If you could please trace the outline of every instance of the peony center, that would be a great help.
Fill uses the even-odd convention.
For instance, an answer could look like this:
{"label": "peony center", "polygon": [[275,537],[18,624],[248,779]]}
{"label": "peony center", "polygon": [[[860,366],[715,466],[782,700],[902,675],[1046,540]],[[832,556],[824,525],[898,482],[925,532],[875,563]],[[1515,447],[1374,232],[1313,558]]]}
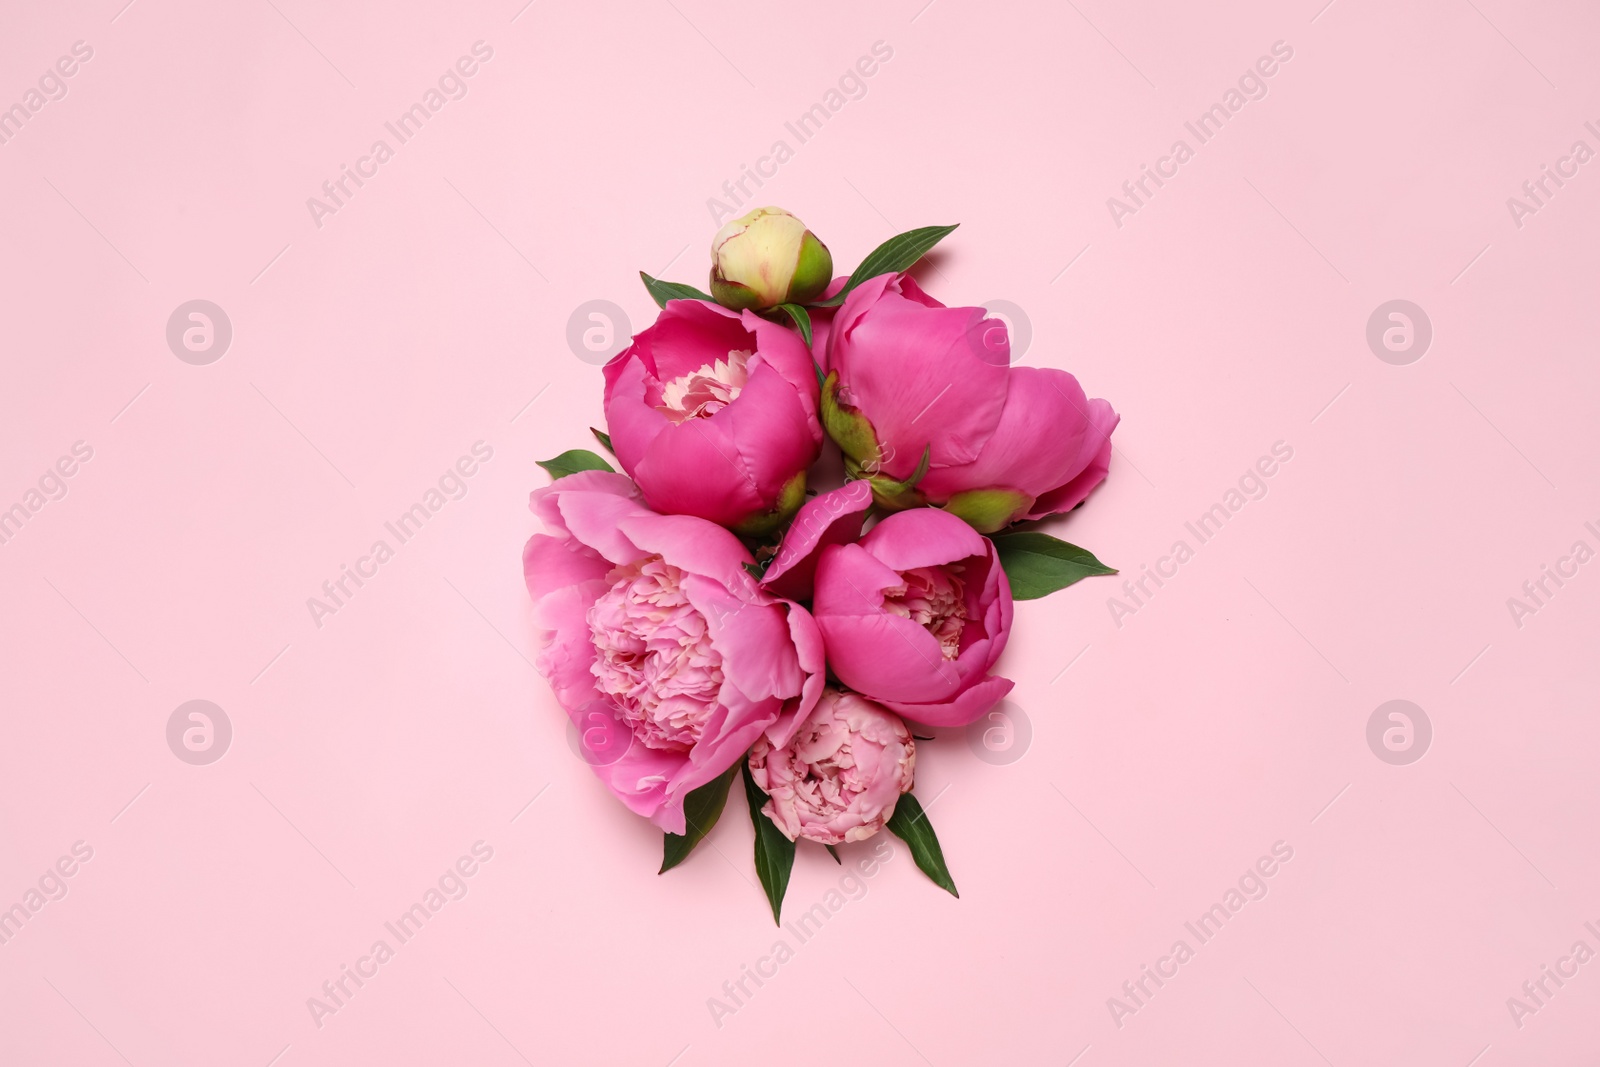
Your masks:
{"label": "peony center", "polygon": [[663,383],[659,408],[675,424],[694,418],[709,418],[736,399],[748,380],[747,362],[753,354],[747,350],[730,350],[726,357],[706,364],[694,371]]}
{"label": "peony center", "polygon": [[721,653],[711,644],[706,619],[689,601],[682,587],[684,572],[657,557],[613,569],[608,576],[612,587],[595,601],[586,615],[597,654],[591,668],[599,689],[613,700],[618,716],[644,745],[653,749],[687,751],[697,743],[717,706],[723,679]]}
{"label": "peony center", "polygon": [[969,618],[961,563],[943,566],[916,568],[901,573],[903,585],[885,591],[884,611],[915,621],[928,630],[938,641],[945,660],[955,659],[959,655],[961,636]]}

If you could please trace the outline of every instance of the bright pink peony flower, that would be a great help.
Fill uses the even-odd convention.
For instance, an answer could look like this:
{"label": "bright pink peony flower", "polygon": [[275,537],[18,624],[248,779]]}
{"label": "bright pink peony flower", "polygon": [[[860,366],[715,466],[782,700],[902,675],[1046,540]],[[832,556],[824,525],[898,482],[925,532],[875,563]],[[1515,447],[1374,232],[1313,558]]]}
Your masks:
{"label": "bright pink peony flower", "polygon": [[597,775],[628,807],[670,833],[685,833],[684,797],[732,767],[764,731],[782,745],[815,704],[825,684],[823,648],[816,624],[804,608],[761,591],[744,568],[752,559],[734,534],[699,517],[657,514],[645,507],[631,481],[616,473],[589,471],[567,476],[531,496],[530,506],[553,532],[532,536],[524,551],[524,568],[540,644],[535,664],[592,750],[603,746],[607,755],[590,761]]}
{"label": "bright pink peony flower", "polygon": [[893,514],[879,522],[857,543],[824,547],[816,568],[813,612],[824,639],[829,667],[843,684],[917,722],[938,726],[962,726],[982,716],[1012,688],[1012,681],[990,673],[1006,644],[1012,620],[1011,590],[991,542],[965,522],[939,509],[920,508]]}
{"label": "bright pink peony flower", "polygon": [[[1072,374],[1054,368],[1010,367],[1006,327],[979,308],[947,308],[926,294],[907,276],[883,275],[853,289],[830,325],[825,366],[831,375],[822,397],[823,422],[845,453],[851,473],[871,477],[879,503],[893,509],[932,503],[961,516],[982,532],[993,532],[1012,522],[1071,510],[1105,477],[1111,453],[1110,435],[1119,419],[1107,401],[1087,398]],[[929,471],[913,488],[900,484],[913,477],[926,451]]]}
{"label": "bright pink peony flower", "polygon": [[818,386],[810,352],[796,332],[747,312],[736,312],[700,300],[671,300],[656,321],[605,366],[605,412],[613,448],[622,467],[637,482],[646,502],[657,512],[694,515],[749,534],[766,533],[793,514],[804,498],[806,470],[819,454],[823,435],[817,415]]}
{"label": "bright pink peony flower", "polygon": [[791,841],[800,837],[830,845],[863,840],[878,832],[894,811],[901,794],[912,790],[916,745],[903,721],[880,705],[851,692],[828,688],[787,744],[775,747],[764,740],[757,741],[748,758],[752,778],[771,798],[762,810]]}

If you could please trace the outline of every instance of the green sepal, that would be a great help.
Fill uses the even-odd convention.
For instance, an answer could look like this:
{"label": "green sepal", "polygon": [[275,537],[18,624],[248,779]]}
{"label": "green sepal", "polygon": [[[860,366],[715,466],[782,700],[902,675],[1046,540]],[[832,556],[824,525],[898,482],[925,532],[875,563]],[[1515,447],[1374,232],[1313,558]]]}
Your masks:
{"label": "green sepal", "polygon": [[955,494],[942,506],[944,510],[965,520],[980,533],[988,534],[1001,530],[1023,514],[1034,501],[1033,497],[1020,491],[998,487],[964,491]]}
{"label": "green sepal", "polygon": [[880,449],[871,423],[856,409],[838,401],[839,374],[835,369],[824,378],[821,385],[820,406],[821,421],[830,438],[838,445],[847,459],[856,462],[858,469],[876,464],[880,456]]}
{"label": "green sepal", "polygon": [[733,531],[744,539],[760,540],[791,519],[805,501],[806,473],[803,469],[793,476],[783,487],[773,509],[748,517],[732,527]]}
{"label": "green sepal", "polygon": [[903,480],[897,480],[883,474],[874,474],[869,477],[875,503],[887,509],[897,511],[926,505],[926,499],[915,488],[928,471],[931,458],[931,445],[927,445],[917,467],[911,476]]}

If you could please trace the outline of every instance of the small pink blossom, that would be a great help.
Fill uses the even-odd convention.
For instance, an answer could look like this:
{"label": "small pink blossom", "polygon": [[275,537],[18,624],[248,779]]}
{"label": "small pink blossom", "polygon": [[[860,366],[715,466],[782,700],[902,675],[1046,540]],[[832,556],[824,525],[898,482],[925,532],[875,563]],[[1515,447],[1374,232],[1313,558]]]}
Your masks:
{"label": "small pink blossom", "polygon": [[878,832],[893,812],[901,794],[912,790],[916,744],[903,721],[880,705],[851,692],[828,687],[788,743],[774,748],[765,737],[752,746],[749,762],[752,778],[770,797],[762,812],[791,840],[801,837],[829,845],[865,840]]}

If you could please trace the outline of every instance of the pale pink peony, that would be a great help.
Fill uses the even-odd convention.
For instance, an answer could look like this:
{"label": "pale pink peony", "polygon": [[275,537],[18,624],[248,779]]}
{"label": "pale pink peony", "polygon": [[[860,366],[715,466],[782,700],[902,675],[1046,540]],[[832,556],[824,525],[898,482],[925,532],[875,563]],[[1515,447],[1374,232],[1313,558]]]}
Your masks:
{"label": "pale pink peony", "polygon": [[852,692],[828,687],[788,743],[775,748],[763,737],[751,749],[749,763],[752,778],[770,797],[762,812],[791,840],[801,837],[829,845],[865,840],[879,831],[894,811],[901,794],[912,790],[916,745],[902,719],[880,705]]}
{"label": "pale pink peony", "polygon": [[609,472],[584,470],[533,493],[530,505],[552,532],[531,537],[523,554],[538,646],[534,661],[582,738],[592,770],[626,806],[672,834],[685,833],[684,799],[737,764],[761,734],[783,744],[810,710],[824,687],[825,669],[820,632],[804,608],[760,590],[746,569],[754,560],[733,533],[700,518],[650,512],[627,477]]}
{"label": "pale pink peony", "polygon": [[597,654],[590,668],[602,693],[611,697],[617,713],[642,743],[653,749],[686,751],[698,741],[714,709],[724,680],[721,654],[711,643],[706,617],[691,604],[684,590],[685,572],[657,557],[651,557],[613,569],[605,578],[614,583],[588,610],[587,617]]}

